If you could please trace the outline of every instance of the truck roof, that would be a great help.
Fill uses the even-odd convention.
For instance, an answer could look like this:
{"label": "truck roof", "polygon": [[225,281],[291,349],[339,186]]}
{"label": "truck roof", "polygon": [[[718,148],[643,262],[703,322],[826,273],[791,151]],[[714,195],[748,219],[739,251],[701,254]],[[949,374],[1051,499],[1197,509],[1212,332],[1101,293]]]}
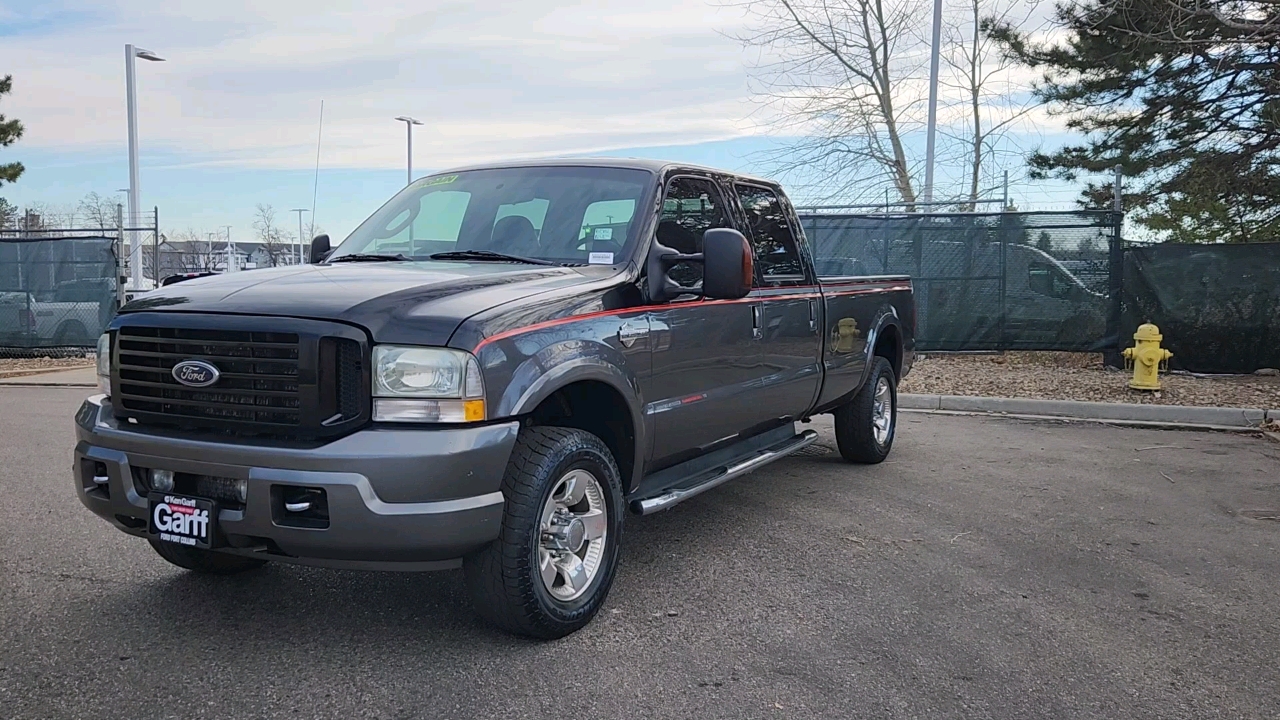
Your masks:
{"label": "truck roof", "polygon": [[555,157],[506,160],[453,167],[430,173],[434,175],[486,169],[533,167],[599,167],[642,170],[658,174],[670,169],[683,169],[710,172],[730,176],[744,180],[769,185],[778,185],[775,181],[760,178],[738,172],[688,163],[642,158],[620,157]]}

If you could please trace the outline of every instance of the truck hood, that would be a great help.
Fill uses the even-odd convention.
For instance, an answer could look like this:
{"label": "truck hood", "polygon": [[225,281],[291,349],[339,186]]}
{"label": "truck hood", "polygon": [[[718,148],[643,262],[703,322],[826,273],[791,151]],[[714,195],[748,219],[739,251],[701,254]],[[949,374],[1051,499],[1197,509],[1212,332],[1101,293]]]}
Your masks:
{"label": "truck hood", "polygon": [[408,342],[443,346],[461,322],[476,313],[543,292],[607,278],[616,271],[608,266],[569,268],[488,262],[482,263],[423,261],[291,266],[218,275],[177,283],[146,294],[121,307],[121,313],[165,311],[285,316],[340,321],[364,327],[376,342]]}

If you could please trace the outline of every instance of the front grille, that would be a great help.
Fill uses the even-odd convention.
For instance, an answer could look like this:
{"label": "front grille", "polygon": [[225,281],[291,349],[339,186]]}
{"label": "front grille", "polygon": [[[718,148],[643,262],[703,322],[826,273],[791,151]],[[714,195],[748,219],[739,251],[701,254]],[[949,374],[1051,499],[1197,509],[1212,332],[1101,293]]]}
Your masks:
{"label": "front grille", "polygon": [[[346,325],[301,319],[140,313],[122,316],[115,337],[113,402],[117,416],[131,422],[235,435],[310,438],[342,434],[368,419],[367,346],[362,333]],[[218,379],[207,387],[194,387],[178,382],[173,373],[174,365],[190,360],[201,361],[218,369]]]}
{"label": "front grille", "polygon": [[[124,410],[159,414],[178,420],[226,420],[285,428],[299,425],[300,419],[299,374],[299,339],[297,334],[176,328],[123,327],[119,330],[117,350],[120,378],[119,392]],[[221,374],[214,388],[192,388],[177,382],[172,373],[175,364],[192,359],[205,360],[216,366]]]}

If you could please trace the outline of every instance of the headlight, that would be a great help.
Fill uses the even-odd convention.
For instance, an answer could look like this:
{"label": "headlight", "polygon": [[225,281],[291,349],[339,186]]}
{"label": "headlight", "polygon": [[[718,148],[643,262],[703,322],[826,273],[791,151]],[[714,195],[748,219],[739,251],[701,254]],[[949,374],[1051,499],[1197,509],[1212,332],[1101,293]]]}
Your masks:
{"label": "headlight", "polygon": [[111,392],[110,365],[111,338],[110,333],[103,333],[97,342],[96,359],[96,371],[99,390],[110,398]]}
{"label": "headlight", "polygon": [[483,383],[478,363],[470,353],[450,349],[381,345],[373,347],[373,415],[375,421],[398,422],[472,422],[486,419]]}

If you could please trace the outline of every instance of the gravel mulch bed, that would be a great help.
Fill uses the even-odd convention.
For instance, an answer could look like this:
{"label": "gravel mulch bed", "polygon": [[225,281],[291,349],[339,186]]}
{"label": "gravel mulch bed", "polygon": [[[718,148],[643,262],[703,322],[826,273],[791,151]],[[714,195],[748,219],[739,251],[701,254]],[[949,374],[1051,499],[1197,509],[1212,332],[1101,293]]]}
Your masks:
{"label": "gravel mulch bed", "polygon": [[0,376],[21,371],[56,370],[63,368],[70,368],[92,366],[94,362],[94,353],[88,353],[84,356],[78,357],[34,357],[12,358],[0,358]]}
{"label": "gravel mulch bed", "polygon": [[1132,373],[1103,366],[1101,355],[1082,353],[1017,352],[998,355],[935,355],[919,358],[899,390],[905,393],[1172,405],[1280,409],[1280,377],[1259,375],[1203,377],[1175,373],[1161,375],[1162,390],[1158,392],[1137,391],[1126,387]]}

